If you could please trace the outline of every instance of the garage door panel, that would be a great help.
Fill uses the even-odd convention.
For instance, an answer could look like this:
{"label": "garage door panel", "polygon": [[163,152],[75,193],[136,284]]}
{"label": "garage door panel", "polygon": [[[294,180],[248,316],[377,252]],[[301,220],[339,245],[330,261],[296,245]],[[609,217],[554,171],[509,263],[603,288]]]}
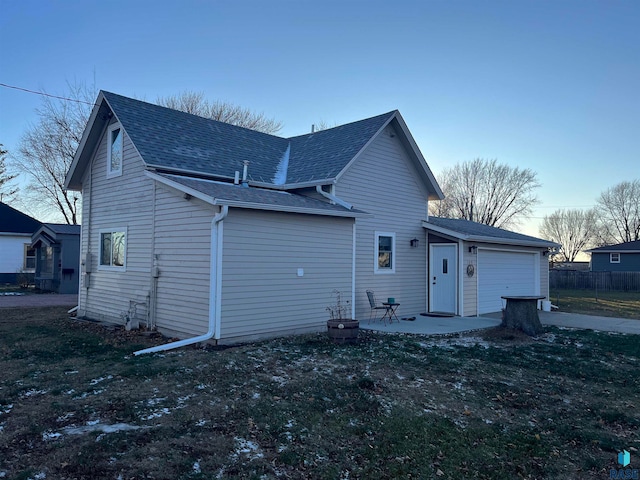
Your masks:
{"label": "garage door panel", "polygon": [[536,273],[537,254],[532,253],[478,250],[478,310],[479,314],[501,311],[503,304],[502,296],[511,295],[537,295],[539,291],[539,279]]}

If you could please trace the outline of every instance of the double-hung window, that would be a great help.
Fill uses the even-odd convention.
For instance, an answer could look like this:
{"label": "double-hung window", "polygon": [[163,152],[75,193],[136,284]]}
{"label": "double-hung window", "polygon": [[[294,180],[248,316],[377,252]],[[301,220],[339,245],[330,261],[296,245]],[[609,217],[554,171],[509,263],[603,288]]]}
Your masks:
{"label": "double-hung window", "polygon": [[100,230],[100,259],[99,268],[105,270],[125,270],[126,266],[126,253],[127,233],[125,228],[116,228],[118,229]]}
{"label": "double-hung window", "polygon": [[30,244],[25,244],[24,248],[25,252],[24,259],[24,265],[23,269],[31,272],[35,271],[36,265],[36,250],[29,245]]}
{"label": "double-hung window", "polygon": [[119,124],[113,124],[108,128],[107,141],[107,177],[113,177],[122,175],[123,151],[123,130]]}
{"label": "double-hung window", "polygon": [[375,254],[376,252],[374,267],[374,273],[395,273],[395,261],[396,263],[395,252],[396,248],[395,243],[395,233],[385,232],[375,232]]}
{"label": "double-hung window", "polygon": [[620,263],[620,253],[616,253],[610,253],[610,263]]}

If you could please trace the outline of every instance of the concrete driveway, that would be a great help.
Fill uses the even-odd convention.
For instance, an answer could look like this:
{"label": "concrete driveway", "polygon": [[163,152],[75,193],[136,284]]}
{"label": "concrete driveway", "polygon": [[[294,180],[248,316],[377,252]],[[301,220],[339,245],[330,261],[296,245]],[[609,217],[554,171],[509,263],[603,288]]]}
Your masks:
{"label": "concrete driveway", "polygon": [[[401,320],[400,322],[387,323],[377,322],[360,321],[360,328],[392,333],[404,333],[432,335],[456,333],[498,326],[501,322],[501,311],[479,317],[451,317],[447,318],[427,317],[416,315],[414,321]],[[640,319],[626,319],[555,312],[538,311],[542,325],[549,325],[563,327],[632,334],[640,334]]]}
{"label": "concrete driveway", "polygon": [[6,295],[0,294],[0,308],[36,307],[61,306],[69,306],[70,308],[78,305],[78,294],[37,294],[15,295]]}

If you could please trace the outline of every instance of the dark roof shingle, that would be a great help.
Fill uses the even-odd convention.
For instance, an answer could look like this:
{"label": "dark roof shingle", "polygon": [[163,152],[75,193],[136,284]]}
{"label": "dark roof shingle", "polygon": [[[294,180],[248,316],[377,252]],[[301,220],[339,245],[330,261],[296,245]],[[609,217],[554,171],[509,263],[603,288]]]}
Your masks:
{"label": "dark roof shingle", "polygon": [[[318,132],[287,138],[275,136],[190,114],[103,91],[103,95],[147,165],[169,169],[193,172],[224,178],[233,178],[236,171],[243,171],[243,161],[249,161],[248,180],[268,184],[292,184],[317,181],[335,178],[354,157],[393,116],[395,111]],[[282,163],[288,154],[288,165],[286,169]]]}
{"label": "dark roof shingle", "polygon": [[0,202],[0,232],[33,234],[41,225],[41,223],[35,219],[13,208],[6,204]]}
{"label": "dark roof shingle", "polygon": [[427,223],[445,229],[473,238],[483,237],[488,239],[503,240],[532,243],[549,244],[554,244],[554,242],[527,235],[522,234],[499,228],[463,219],[455,219],[430,216]]}

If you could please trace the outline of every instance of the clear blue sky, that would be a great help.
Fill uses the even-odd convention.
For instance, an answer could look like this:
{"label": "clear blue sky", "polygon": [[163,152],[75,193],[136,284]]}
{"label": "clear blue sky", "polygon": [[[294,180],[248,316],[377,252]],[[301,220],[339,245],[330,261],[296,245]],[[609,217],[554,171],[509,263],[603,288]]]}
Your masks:
{"label": "clear blue sky", "polygon": [[[67,81],[96,82],[97,88],[153,101],[162,96],[188,90],[204,91],[208,98],[231,101],[284,121],[283,136],[303,133],[320,120],[337,125],[399,108],[433,172],[481,156],[539,172],[541,205],[520,230],[536,236],[539,219],[559,207],[589,207],[603,189],[640,175],[640,2],[636,1],[316,1],[74,1],[0,0],[0,83],[64,95]],[[0,142],[11,151],[17,150],[21,134],[36,117],[34,110],[42,102],[38,96],[0,87]]]}

